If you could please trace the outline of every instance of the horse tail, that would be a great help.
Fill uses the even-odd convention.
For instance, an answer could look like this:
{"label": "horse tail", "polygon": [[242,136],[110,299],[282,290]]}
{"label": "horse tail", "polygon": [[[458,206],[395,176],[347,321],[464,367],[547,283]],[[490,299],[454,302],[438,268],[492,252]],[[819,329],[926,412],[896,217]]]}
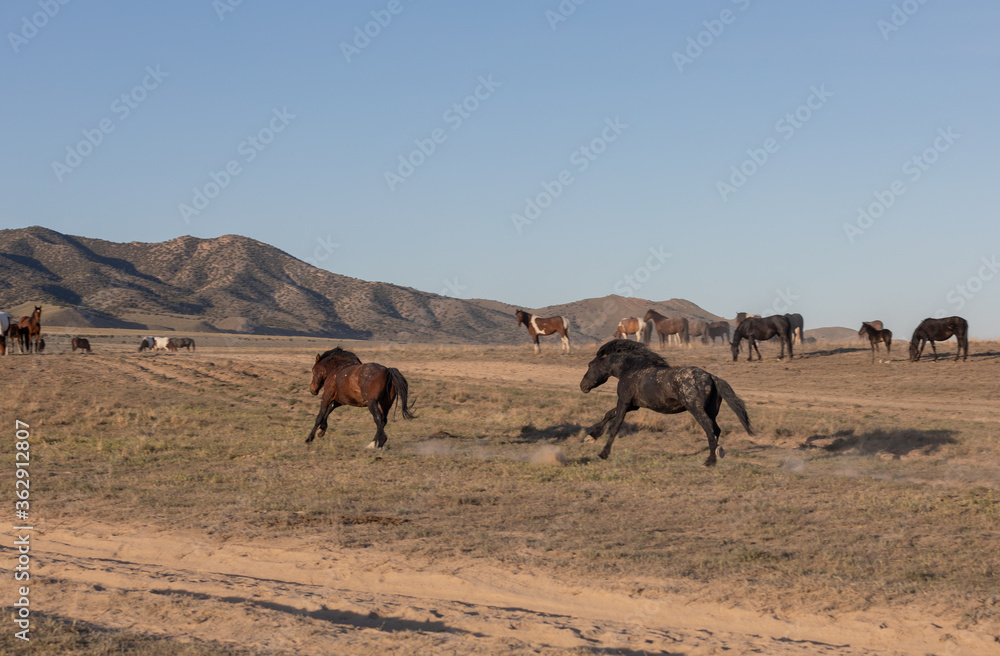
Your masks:
{"label": "horse tail", "polygon": [[408,405],[408,383],[398,369],[394,368],[388,368],[387,371],[389,378],[389,391],[396,394],[400,402],[402,413],[404,419],[413,419],[417,416],[412,413]]}
{"label": "horse tail", "polygon": [[737,416],[741,424],[748,435],[753,436],[754,432],[751,428],[749,419],[744,401],[737,395],[729,384],[724,380],[712,374],[712,378],[718,391],[722,397]]}

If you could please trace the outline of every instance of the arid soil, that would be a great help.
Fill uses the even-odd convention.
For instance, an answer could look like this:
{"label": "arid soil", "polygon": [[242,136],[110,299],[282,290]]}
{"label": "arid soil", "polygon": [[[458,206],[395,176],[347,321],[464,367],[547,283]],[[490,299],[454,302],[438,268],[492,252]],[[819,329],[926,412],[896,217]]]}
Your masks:
{"label": "arid soil", "polygon": [[[334,344],[287,338],[200,338],[197,352],[135,353],[134,335],[109,331],[89,336],[94,355],[70,354],[65,336],[51,335],[47,354],[0,358],[5,387],[4,425],[31,424],[31,608],[37,624],[28,645],[4,635],[0,651],[107,653],[451,654],[1000,654],[1000,554],[1000,344],[974,343],[969,362],[906,362],[904,344],[874,363],[862,344],[806,345],[795,360],[778,362],[776,346],[763,345],[764,362],[733,362],[727,347],[668,348],[670,363],[700,366],[727,380],[746,401],[757,436],[744,435],[727,407],[720,416],[727,455],[713,471],[703,468],[706,440],[689,416],[634,413],[607,462],[595,458],[600,445],[581,443],[584,430],[613,405],[613,382],[585,397],[578,386],[594,348],[561,357],[552,341],[535,357],[528,346],[487,348],[355,343],[360,358],[398,367],[408,379],[418,419],[390,419],[388,451],[365,450],[375,428],[365,409],[337,409],[326,437],[305,445],[317,404],[306,388],[314,354]],[[12,534],[2,546],[8,563],[15,559]],[[12,598],[14,582],[6,575],[5,599]],[[136,635],[151,639],[128,649]]]}

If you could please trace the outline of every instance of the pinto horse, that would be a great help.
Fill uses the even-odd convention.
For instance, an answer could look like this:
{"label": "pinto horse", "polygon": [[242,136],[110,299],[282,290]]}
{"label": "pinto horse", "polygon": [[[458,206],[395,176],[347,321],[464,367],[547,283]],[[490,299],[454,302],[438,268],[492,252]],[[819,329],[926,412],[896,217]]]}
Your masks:
{"label": "pinto horse", "polygon": [[892,333],[889,329],[878,328],[871,322],[863,322],[862,327],[858,330],[859,337],[868,339],[872,350],[872,362],[874,363],[876,353],[879,343],[884,343],[887,349],[887,353],[891,356],[891,349]]}
{"label": "pinto horse", "polygon": [[909,347],[910,361],[914,362],[919,360],[926,342],[930,342],[934,356],[934,361],[938,360],[934,342],[948,339],[954,335],[957,340],[957,349],[955,358],[956,362],[964,351],[963,361],[968,359],[968,323],[964,318],[956,316],[944,318],[928,318],[922,321],[914,331]]}
{"label": "pinto horse", "polygon": [[774,315],[769,317],[759,318],[747,317],[738,325],[733,334],[731,349],[734,362],[738,359],[740,342],[746,338],[748,345],[748,361],[752,361],[753,350],[757,350],[758,360],[762,359],[756,340],[767,340],[777,335],[781,343],[781,354],[778,359],[783,359],[786,344],[787,344],[790,360],[793,356],[792,349],[792,340],[790,323],[787,317],[783,315]]}
{"label": "pinto horse", "polygon": [[408,383],[398,370],[375,363],[364,363],[352,352],[337,347],[317,355],[312,371],[311,394],[316,395],[322,390],[320,409],[306,443],[311,443],[317,436],[321,437],[326,433],[328,417],[333,410],[343,405],[368,408],[374,419],[377,428],[375,436],[367,448],[382,449],[387,439],[384,430],[389,411],[398,398],[401,404],[403,419],[416,418],[408,406]]}
{"label": "pinto horse", "polygon": [[85,353],[92,353],[91,347],[89,341],[85,338],[78,337],[73,337],[71,344],[73,353],[78,349]]}
{"label": "pinto horse", "polygon": [[536,354],[540,353],[539,337],[559,333],[561,340],[562,353],[570,354],[569,323],[565,317],[559,316],[541,318],[519,309],[515,315],[518,325],[525,325],[534,342],[534,350]]}
{"label": "pinto horse", "polygon": [[646,324],[642,322],[636,317],[625,317],[620,320],[616,329],[615,340],[635,333],[637,342],[641,342]]}
{"label": "pinto horse", "polygon": [[[653,328],[659,336],[661,349],[664,346],[667,336],[676,334],[682,343],[689,343],[689,324],[687,319],[682,317],[674,318],[668,318],[652,309],[648,309],[643,319],[644,322],[653,321]],[[652,330],[647,333],[646,343],[650,342]]]}
{"label": "pinto horse", "polygon": [[724,449],[717,444],[721,430],[716,420],[723,400],[729,405],[748,434],[753,435],[745,405],[726,381],[698,367],[685,367],[673,368],[660,356],[643,344],[622,340],[613,340],[601,346],[580,383],[581,392],[586,393],[603,384],[612,376],[618,378],[616,407],[608,411],[602,420],[589,431],[589,437],[595,440],[602,434],[607,424],[611,422],[607,441],[599,456],[607,460],[616,436],[627,413],[644,407],[663,414],[673,414],[688,411],[706,432],[710,451],[704,466],[715,466],[718,457],[724,457]]}
{"label": "pinto horse", "polygon": [[34,339],[34,352],[38,353],[41,352],[40,344],[41,336],[41,325],[40,320],[42,309],[40,306],[35,306],[33,313],[30,317],[26,316],[20,318],[19,325],[22,334],[22,338],[27,347],[28,354],[32,352],[32,347],[31,343]]}

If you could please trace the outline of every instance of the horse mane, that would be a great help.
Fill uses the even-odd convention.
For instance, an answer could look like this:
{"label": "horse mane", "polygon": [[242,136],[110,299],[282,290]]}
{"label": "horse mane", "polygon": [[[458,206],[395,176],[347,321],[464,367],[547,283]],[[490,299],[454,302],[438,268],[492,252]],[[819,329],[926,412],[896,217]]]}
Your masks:
{"label": "horse mane", "polygon": [[317,359],[317,362],[331,356],[354,360],[358,363],[362,362],[353,352],[345,350],[339,346],[321,353]]}
{"label": "horse mane", "polygon": [[596,355],[601,358],[616,354],[622,354],[641,358],[645,360],[650,364],[669,367],[667,361],[661,356],[642,343],[623,339],[616,339],[606,343],[599,348]]}

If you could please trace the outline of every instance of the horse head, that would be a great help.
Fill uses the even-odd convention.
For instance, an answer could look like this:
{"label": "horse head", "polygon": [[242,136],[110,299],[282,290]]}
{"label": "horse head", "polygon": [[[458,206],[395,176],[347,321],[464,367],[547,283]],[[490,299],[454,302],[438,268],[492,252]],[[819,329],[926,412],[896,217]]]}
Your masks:
{"label": "horse head", "polygon": [[530,314],[522,310],[518,309],[515,314],[515,317],[517,321],[517,325],[523,324],[528,327],[530,320]]}
{"label": "horse head", "polygon": [[588,393],[593,389],[602,385],[611,377],[611,371],[608,365],[606,356],[597,355],[588,365],[588,369],[580,383],[580,388],[583,393]]}

